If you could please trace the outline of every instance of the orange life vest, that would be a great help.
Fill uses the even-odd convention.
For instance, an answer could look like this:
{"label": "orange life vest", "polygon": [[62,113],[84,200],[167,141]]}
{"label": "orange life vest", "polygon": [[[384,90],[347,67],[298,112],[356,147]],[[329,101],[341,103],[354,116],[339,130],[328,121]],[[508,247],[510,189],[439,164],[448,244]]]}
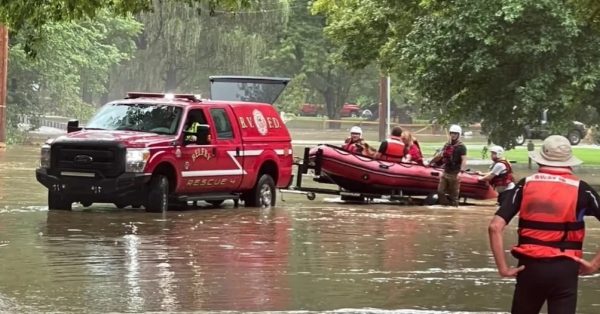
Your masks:
{"label": "orange life vest", "polygon": [[[494,187],[508,186],[509,184],[513,182],[512,168],[510,164],[511,163],[506,160],[503,159],[496,162],[504,164],[506,168],[506,172],[495,176],[491,181],[490,184]],[[493,169],[493,164],[492,167]]]}
{"label": "orange life vest", "polygon": [[405,145],[401,138],[396,136],[392,136],[386,140],[387,145],[386,147],[386,151],[382,153],[382,160],[398,162],[401,162],[404,155]]}
{"label": "orange life vest", "polygon": [[582,257],[582,246],[585,235],[584,222],[582,218],[578,220],[577,213],[577,205],[579,184],[580,180],[562,168],[541,167],[539,172],[526,178],[519,215],[519,244],[512,249],[513,253],[535,258],[548,258],[564,256],[575,259]]}

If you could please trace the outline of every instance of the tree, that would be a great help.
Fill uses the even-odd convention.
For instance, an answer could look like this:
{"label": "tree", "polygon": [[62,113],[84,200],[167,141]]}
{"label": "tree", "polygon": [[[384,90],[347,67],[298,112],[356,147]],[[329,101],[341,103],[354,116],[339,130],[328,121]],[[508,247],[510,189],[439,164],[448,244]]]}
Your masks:
{"label": "tree", "polygon": [[[264,61],[264,65],[272,72],[277,72],[287,76],[296,77],[304,81],[311,90],[316,90],[322,97],[326,105],[327,115],[331,118],[339,118],[339,110],[346,101],[357,81],[364,79],[365,71],[354,71],[340,60],[340,49],[322,34],[325,26],[325,17],[321,15],[313,15],[310,11],[310,0],[297,0],[292,2],[289,20],[283,29],[283,33],[277,42],[270,44],[273,48]],[[370,78],[375,85],[377,81],[376,76]]]}
{"label": "tree", "polygon": [[[347,1],[317,0],[314,8],[326,13],[329,19],[328,32],[343,48],[343,57],[357,67],[375,61],[404,78],[426,103],[427,108],[439,115],[441,123],[482,121],[482,128],[495,143],[510,147],[525,125],[535,122],[543,109],[548,108],[553,116],[563,117],[566,122],[584,107],[586,97],[596,89],[600,78],[600,54],[597,48],[600,40],[597,25],[598,15],[585,13],[592,1],[534,0],[499,0],[476,2],[466,0],[444,1],[386,1],[353,0]],[[368,39],[362,42],[354,40],[361,35]],[[376,53],[360,54],[371,49]]]}
{"label": "tree", "polygon": [[[22,0],[0,1],[0,22],[8,26],[14,32],[23,32],[26,37],[26,43],[24,47],[28,52],[35,51],[30,45],[45,36],[43,28],[47,23],[79,20],[85,18],[93,18],[105,10],[121,16],[147,11],[151,11],[156,3],[161,3],[161,0],[99,0],[95,1],[81,0],[72,0],[68,1],[60,0],[34,1]],[[231,10],[247,7],[256,1],[250,0],[176,0],[189,5],[197,4],[197,11],[205,10],[213,14],[220,8]]]}
{"label": "tree", "polygon": [[206,12],[198,13],[194,6],[190,6],[179,3],[164,2],[158,4],[153,12],[140,14],[139,19],[145,26],[144,30],[137,40],[138,46],[134,59],[113,70],[110,97],[121,97],[125,92],[134,90],[199,93],[208,94],[208,76],[218,74],[256,75],[262,73],[258,62],[267,49],[265,39],[271,35],[273,29],[285,22],[286,2],[271,2],[268,7],[258,7],[249,12],[237,14],[220,13],[212,17]]}
{"label": "tree", "polygon": [[26,38],[21,34],[13,34],[11,38],[7,102],[9,127],[16,128],[18,115],[39,115],[45,113],[51,113],[86,118],[93,111],[93,107],[82,99],[82,95],[89,95],[90,100],[104,93],[104,86],[112,66],[131,57],[135,47],[133,40],[141,29],[141,25],[131,18],[115,17],[105,11],[98,14],[94,20],[85,19],[77,22],[45,24],[42,29],[48,36],[37,44],[38,54],[36,58],[29,58],[25,52]]}

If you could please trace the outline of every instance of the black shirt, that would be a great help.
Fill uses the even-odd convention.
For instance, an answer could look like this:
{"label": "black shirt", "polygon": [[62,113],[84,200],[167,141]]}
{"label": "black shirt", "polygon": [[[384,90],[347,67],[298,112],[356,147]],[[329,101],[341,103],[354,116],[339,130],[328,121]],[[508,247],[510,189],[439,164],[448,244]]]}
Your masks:
{"label": "black shirt", "polygon": [[464,156],[467,154],[467,150],[466,146],[462,143],[458,143],[454,148],[451,160],[447,161],[445,161],[444,168],[445,172],[450,173],[458,173],[461,169],[462,160],[462,156]]}
{"label": "black shirt", "polygon": [[[580,181],[578,191],[578,195],[576,211],[576,217],[583,217],[583,215],[594,216],[600,221],[600,205],[599,207],[600,197],[597,192],[584,181]],[[523,188],[526,178],[522,178],[517,184],[514,189],[508,190],[504,193],[508,193],[504,198],[496,214],[504,219],[507,225],[515,215],[519,212],[521,204]]]}
{"label": "black shirt", "polygon": [[384,140],[380,145],[378,151],[380,153],[385,153],[387,149],[387,140]]}

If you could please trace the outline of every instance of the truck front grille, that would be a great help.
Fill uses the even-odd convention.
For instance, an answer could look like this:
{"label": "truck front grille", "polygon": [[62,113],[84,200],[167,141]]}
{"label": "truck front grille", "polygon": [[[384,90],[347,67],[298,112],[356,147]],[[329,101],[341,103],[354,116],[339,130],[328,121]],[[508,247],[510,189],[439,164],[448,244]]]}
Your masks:
{"label": "truck front grille", "polygon": [[51,167],[50,172],[55,175],[65,172],[92,172],[101,177],[115,177],[123,173],[125,169],[125,158],[126,150],[124,146],[117,142],[97,141],[89,142],[73,143],[67,142],[53,143],[51,150]]}

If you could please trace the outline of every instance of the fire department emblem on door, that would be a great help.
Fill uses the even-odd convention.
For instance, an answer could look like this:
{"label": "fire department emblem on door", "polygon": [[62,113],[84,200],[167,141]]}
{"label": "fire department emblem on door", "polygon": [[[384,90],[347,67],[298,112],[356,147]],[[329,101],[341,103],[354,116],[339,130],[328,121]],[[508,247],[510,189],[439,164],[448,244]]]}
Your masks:
{"label": "fire department emblem on door", "polygon": [[259,110],[255,109],[254,111],[253,109],[253,116],[256,127],[258,131],[261,135],[266,135],[268,131],[267,123],[265,118],[261,112]]}

